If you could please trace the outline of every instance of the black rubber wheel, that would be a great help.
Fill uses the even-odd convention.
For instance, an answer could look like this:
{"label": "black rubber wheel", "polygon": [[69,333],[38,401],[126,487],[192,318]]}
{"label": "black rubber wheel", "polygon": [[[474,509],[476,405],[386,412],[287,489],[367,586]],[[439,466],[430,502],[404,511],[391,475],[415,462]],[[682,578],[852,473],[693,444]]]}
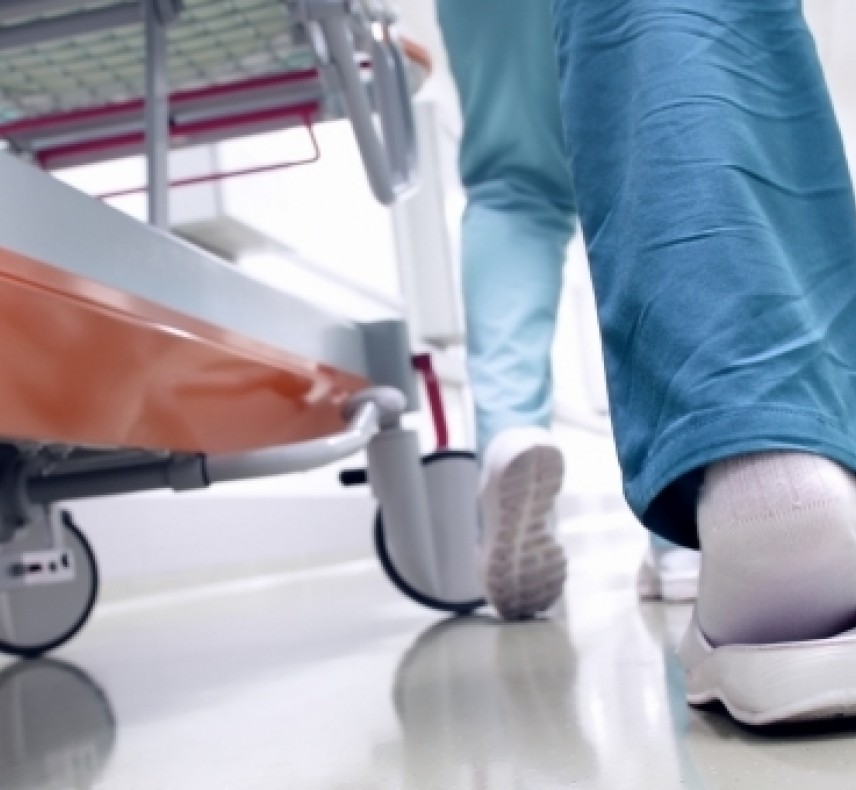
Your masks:
{"label": "black rubber wheel", "polygon": [[[483,598],[466,601],[443,601],[424,594],[413,587],[401,576],[394,565],[387,549],[384,531],[382,512],[379,507],[374,526],[374,538],[376,552],[380,563],[386,575],[396,588],[407,597],[425,607],[434,610],[459,616],[469,615],[487,604]],[[442,450],[425,456],[421,463],[425,466],[451,459],[461,459],[476,460],[476,455],[470,452]]]}
{"label": "black rubber wheel", "polygon": [[[27,659],[37,658],[71,640],[82,628],[89,619],[98,597],[99,577],[95,556],[86,538],[74,524],[69,513],[64,510],[61,515],[66,545],[74,557],[76,578],[71,582],[17,589],[0,593],[0,652]],[[17,624],[10,630],[4,618],[14,619]],[[19,634],[20,630],[27,632],[26,637]]]}

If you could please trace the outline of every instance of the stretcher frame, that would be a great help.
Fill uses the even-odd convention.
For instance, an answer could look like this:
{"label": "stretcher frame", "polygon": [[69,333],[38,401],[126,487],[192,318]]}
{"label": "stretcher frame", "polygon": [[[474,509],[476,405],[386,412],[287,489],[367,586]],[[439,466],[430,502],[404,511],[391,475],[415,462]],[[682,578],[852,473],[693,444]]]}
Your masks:
{"label": "stretcher frame", "polygon": [[[117,105],[12,121],[0,129],[18,153],[44,166],[107,158],[143,145],[146,154],[149,228],[78,192],[7,153],[0,160],[0,324],[0,333],[21,341],[3,348],[5,387],[0,386],[0,624],[0,651],[33,657],[69,640],[89,617],[97,591],[97,568],[85,538],[54,505],[69,500],[161,489],[188,491],[217,483],[310,470],[368,449],[369,469],[342,482],[369,482],[382,508],[375,534],[383,565],[401,590],[422,603],[453,613],[470,611],[482,603],[471,555],[475,545],[475,460],[471,454],[442,451],[421,462],[416,433],[401,428],[401,417],[418,406],[406,324],[399,320],[356,326],[257,282],[217,259],[168,234],[168,154],[176,132],[167,77],[167,28],[180,19],[184,0],[131,0],[109,4],[1,30],[0,51],[17,41],[42,42],[94,25],[99,29],[142,22],[146,34],[145,99]],[[387,205],[407,195],[416,186],[417,154],[405,54],[392,29],[393,18],[385,4],[340,0],[295,0],[286,4],[312,39],[319,69],[331,75],[350,119],[374,195]],[[235,91],[233,85],[181,94],[179,103],[198,101],[214,114],[237,95],[266,101],[275,76],[255,78],[256,93]],[[222,121],[202,123],[197,139],[221,139],[237,130]],[[269,104],[265,110],[243,110],[263,125],[282,122],[281,108]],[[27,0],[52,14],[79,5],[71,0]],[[115,134],[111,125],[143,112],[143,128]],[[36,371],[46,337],[54,338],[48,374]],[[0,21],[25,5],[19,0],[0,3]],[[237,431],[229,427],[243,407],[254,415]],[[434,386],[431,404],[440,435],[444,429]],[[366,62],[357,51],[367,51],[374,90],[366,92]],[[307,100],[297,104],[301,119],[319,110]],[[55,609],[62,624],[35,626]],[[41,638],[10,638],[26,626]],[[86,397],[73,396],[82,375],[87,381]],[[174,419],[150,419],[159,409]],[[227,371],[218,354],[229,349]],[[143,367],[135,359],[159,361]]]}

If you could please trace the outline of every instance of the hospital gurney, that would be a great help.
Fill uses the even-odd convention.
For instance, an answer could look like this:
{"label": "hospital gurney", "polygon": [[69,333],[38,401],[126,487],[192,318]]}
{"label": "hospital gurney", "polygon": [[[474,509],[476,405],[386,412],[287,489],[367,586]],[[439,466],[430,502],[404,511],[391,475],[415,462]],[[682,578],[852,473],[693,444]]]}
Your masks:
{"label": "hospital gurney", "polygon": [[[159,489],[187,491],[217,483],[310,470],[367,449],[368,470],[343,474],[344,484],[369,483],[380,504],[375,539],[383,567],[404,593],[427,606],[463,614],[483,604],[475,569],[477,467],[472,454],[443,450],[422,460],[415,432],[401,428],[401,417],[418,406],[407,328],[397,320],[364,325],[348,322],[265,285],[168,233],[168,149],[320,119],[344,109],[350,117],[373,191],[380,202],[391,203],[413,188],[416,159],[410,93],[417,50],[406,56],[385,5],[331,0],[113,0],[0,0],[0,51],[5,62],[0,81],[0,135],[19,156],[0,154],[0,460],[0,652],[32,657],[65,643],[86,623],[96,600],[99,576],[93,551],[58,502]],[[40,169],[102,160],[143,150],[147,152],[150,228],[62,184]],[[174,47],[177,66],[167,70],[166,53]]]}

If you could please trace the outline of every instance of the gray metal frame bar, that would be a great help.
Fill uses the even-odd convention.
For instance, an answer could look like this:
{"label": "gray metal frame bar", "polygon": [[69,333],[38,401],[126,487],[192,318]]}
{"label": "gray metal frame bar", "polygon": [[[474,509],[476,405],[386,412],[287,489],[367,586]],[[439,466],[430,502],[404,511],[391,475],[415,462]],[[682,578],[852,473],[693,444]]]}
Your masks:
{"label": "gray metal frame bar", "polygon": [[351,416],[346,430],[332,437],[236,455],[207,458],[201,455],[179,456],[112,469],[86,469],[70,473],[32,477],[26,481],[26,499],[33,504],[44,505],[56,502],[163,489],[183,491],[205,488],[212,484],[282,475],[319,468],[364,450],[381,430],[395,425],[407,406],[406,397],[397,390],[382,387],[368,390],[353,399],[348,410]]}
{"label": "gray metal frame bar", "polygon": [[206,463],[207,477],[211,484],[246,480],[309,471],[349,457],[364,449],[380,429],[381,410],[374,402],[366,402],[359,407],[345,432],[325,439],[229,456],[209,458]]}
{"label": "gray metal frame bar", "polygon": [[23,15],[31,16],[33,15],[65,10],[74,11],[80,9],[80,0],[0,0],[0,22]]}
{"label": "gray metal frame bar", "polygon": [[161,22],[165,24],[170,24],[178,19],[184,8],[185,0],[154,0],[155,6]]}
{"label": "gray metal frame bar", "polygon": [[376,24],[371,27],[371,55],[373,67],[373,93],[381,125],[387,156],[392,173],[393,189],[402,196],[418,184],[418,147],[415,121],[404,56],[394,41],[388,25]]}
{"label": "gray metal frame bar", "polygon": [[[16,48],[45,43],[77,35],[102,31],[140,23],[142,18],[140,2],[132,1],[117,6],[87,11],[82,11],[49,19],[12,26],[0,30],[0,50]],[[0,21],[9,16],[8,10],[0,6]]]}
{"label": "gray metal frame bar", "polygon": [[[386,72],[395,56],[389,52],[389,44],[382,45],[375,39],[372,45],[374,58],[376,102],[386,139],[382,142],[374,125],[372,109],[355,57],[349,30],[349,19],[344,16],[331,16],[318,20],[343,90],[343,96],[374,195],[383,205],[389,205],[404,197],[416,186],[415,171],[396,157],[416,144],[411,137],[409,143],[403,143],[408,133],[413,134],[413,126],[393,131],[401,119],[386,114],[395,103],[398,97],[387,97],[384,91],[395,83],[396,77]],[[401,108],[402,116],[407,109]]]}
{"label": "gray metal frame bar", "polygon": [[166,27],[157,0],[143,0],[144,6],[146,49],[146,105],[145,112],[148,201],[148,220],[151,225],[162,230],[169,230],[169,176],[168,172],[170,140],[168,57],[168,45]]}
{"label": "gray metal frame bar", "polygon": [[[372,190],[377,200],[384,205],[390,205],[407,196],[418,186],[417,149],[415,124],[403,56],[390,31],[391,16],[381,4],[377,9],[361,5],[356,14],[350,4],[339,0],[292,0],[301,19],[322,33],[324,45],[318,48],[319,59],[332,67],[338,81]],[[374,109],[370,100],[356,56],[355,38],[367,46],[371,54],[374,77]],[[382,136],[374,126],[373,109],[379,114]]]}
{"label": "gray metal frame bar", "polygon": [[[191,459],[173,459],[111,469],[91,470],[58,475],[31,478],[27,484],[27,495],[32,504],[47,505],[55,502],[167,489],[178,490],[188,490],[207,487],[201,456]],[[192,462],[197,468],[196,485],[190,485],[190,475],[181,475]]]}

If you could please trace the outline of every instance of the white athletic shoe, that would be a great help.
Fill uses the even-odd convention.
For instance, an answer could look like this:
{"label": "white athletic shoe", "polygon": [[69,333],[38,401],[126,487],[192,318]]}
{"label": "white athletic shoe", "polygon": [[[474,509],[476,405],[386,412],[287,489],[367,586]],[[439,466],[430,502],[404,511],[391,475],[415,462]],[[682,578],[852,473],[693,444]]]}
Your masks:
{"label": "white athletic shoe", "polygon": [[660,600],[670,603],[681,603],[694,601],[698,594],[700,563],[700,553],[692,550],[676,546],[665,550],[656,551],[649,546],[643,559],[637,578],[637,592],[640,599],[644,601]]}
{"label": "white athletic shoe", "polygon": [[685,672],[687,701],[692,705],[700,705],[719,700],[734,718],[745,724],[755,726],[856,716],[856,629],[826,639],[757,645],[710,646],[694,617],[678,652]]}
{"label": "white athletic shoe", "polygon": [[487,599],[504,619],[526,619],[547,611],[561,596],[566,574],[566,557],[550,526],[550,516],[564,477],[564,464],[561,452],[548,432],[540,428],[514,428],[502,432],[488,446],[484,459],[480,500],[484,532],[482,536],[483,552],[482,562]]}

